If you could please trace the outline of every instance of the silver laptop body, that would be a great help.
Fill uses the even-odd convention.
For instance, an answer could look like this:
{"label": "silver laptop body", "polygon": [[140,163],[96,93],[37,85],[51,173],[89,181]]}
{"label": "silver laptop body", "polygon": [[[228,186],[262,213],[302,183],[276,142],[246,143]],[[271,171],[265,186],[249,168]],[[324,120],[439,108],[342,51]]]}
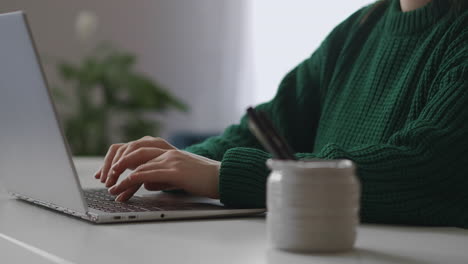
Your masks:
{"label": "silver laptop body", "polygon": [[133,198],[127,203],[116,203],[107,194],[105,189],[95,190],[82,190],[65,137],[58,121],[58,117],[35,49],[25,14],[21,12],[0,14],[0,180],[3,186],[9,193],[18,198],[97,223],[158,220],[215,217],[252,214],[264,212],[264,209],[235,209],[223,207],[217,200],[180,194],[174,194],[157,192],[153,195]]}

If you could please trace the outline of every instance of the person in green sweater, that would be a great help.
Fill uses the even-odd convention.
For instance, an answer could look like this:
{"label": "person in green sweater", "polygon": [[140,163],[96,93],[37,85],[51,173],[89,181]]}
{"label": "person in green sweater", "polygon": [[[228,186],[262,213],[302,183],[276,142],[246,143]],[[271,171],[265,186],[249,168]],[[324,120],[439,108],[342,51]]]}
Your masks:
{"label": "person in green sweater", "polygon": [[[383,0],[358,10],[333,30],[314,53],[285,76],[273,100],[255,107],[268,113],[271,118],[295,151],[298,159],[350,159],[356,163],[362,187],[361,218],[363,222],[426,225],[448,225],[468,228],[468,14],[465,0]],[[150,190],[182,189],[190,193],[218,199],[227,206],[248,208],[265,207],[266,180],[269,172],[264,162],[272,156],[265,151],[248,129],[245,116],[240,123],[227,128],[222,134],[180,151],[160,138],[146,137],[129,143],[112,145],[107,153],[103,167],[94,175],[108,187],[111,194],[117,195],[116,201],[127,201],[142,185]],[[135,171],[116,185],[118,177],[128,168]]]}

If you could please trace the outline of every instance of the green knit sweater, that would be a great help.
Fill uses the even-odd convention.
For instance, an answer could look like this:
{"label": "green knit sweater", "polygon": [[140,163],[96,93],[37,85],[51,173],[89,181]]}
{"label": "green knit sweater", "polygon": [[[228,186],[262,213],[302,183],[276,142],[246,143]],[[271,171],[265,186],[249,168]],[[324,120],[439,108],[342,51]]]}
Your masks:
{"label": "green knit sweater", "polygon": [[[448,7],[445,0],[436,0],[418,10],[402,13],[398,0],[392,0],[369,14],[372,6],[361,9],[337,26],[311,56],[285,76],[274,99],[256,107],[268,113],[296,152],[297,158],[350,159],[356,163],[362,187],[361,219],[366,222],[401,224],[468,226],[468,12],[464,10],[455,14]],[[266,180],[269,172],[265,165],[266,160],[271,157],[248,130],[245,116],[239,124],[228,127],[221,136],[211,138],[186,150],[221,162],[219,190],[221,202],[233,207],[265,207]]]}

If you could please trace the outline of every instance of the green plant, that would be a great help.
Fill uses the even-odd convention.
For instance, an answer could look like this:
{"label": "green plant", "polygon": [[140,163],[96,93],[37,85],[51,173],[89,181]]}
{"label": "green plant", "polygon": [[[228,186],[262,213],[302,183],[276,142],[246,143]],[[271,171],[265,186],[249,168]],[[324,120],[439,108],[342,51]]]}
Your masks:
{"label": "green plant", "polygon": [[[68,114],[62,113],[64,129],[74,155],[104,155],[111,142],[109,134],[117,135],[119,141],[125,142],[139,138],[145,135],[157,135],[161,127],[161,122],[147,118],[148,114],[162,112],[171,108],[183,111],[189,110],[186,105],[148,77],[135,71],[134,68],[136,61],[135,55],[107,47],[101,47],[85,58],[77,65],[66,62],[59,63],[57,67],[59,74],[66,83],[70,84],[71,92],[55,88],[54,95]],[[112,118],[119,122],[111,122]]]}

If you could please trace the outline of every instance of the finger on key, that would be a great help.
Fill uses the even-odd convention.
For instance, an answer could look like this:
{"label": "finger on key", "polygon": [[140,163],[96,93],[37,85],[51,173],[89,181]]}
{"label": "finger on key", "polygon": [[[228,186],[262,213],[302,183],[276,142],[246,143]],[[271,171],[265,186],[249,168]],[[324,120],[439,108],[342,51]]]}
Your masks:
{"label": "finger on key", "polygon": [[158,157],[166,152],[166,150],[155,148],[141,148],[137,150],[124,156],[116,163],[115,163],[111,169],[115,172],[111,177],[113,181],[109,185],[113,185],[120,175],[122,173],[127,169],[134,169],[147,162]]}
{"label": "finger on key", "polygon": [[130,169],[134,169],[138,167],[159,156],[165,152],[165,150],[154,148],[141,148],[121,158],[118,162],[114,164],[110,170],[111,172],[106,182],[106,187],[110,187],[116,184],[120,176],[125,170]]}
{"label": "finger on key", "polygon": [[107,188],[113,186],[117,181],[122,173],[127,169],[133,169],[136,167],[131,167],[117,166],[124,157],[125,157],[125,153],[127,153],[130,147],[130,145],[128,145],[123,152],[116,154],[116,155],[113,162],[111,167],[109,170],[108,176],[105,185]]}
{"label": "finger on key", "polygon": [[96,180],[97,179],[100,179],[101,173],[102,172],[102,168],[100,169],[96,172],[94,176]]}
{"label": "finger on key", "polygon": [[[113,162],[113,166],[116,163],[120,162],[120,160],[127,155],[133,152],[143,148],[160,148],[159,145],[161,145],[161,140],[156,139],[158,138],[152,138],[147,136],[132,142],[127,143],[126,149],[117,161],[118,162]],[[128,167],[128,169],[132,169],[134,168]],[[167,148],[163,148],[161,149],[165,149]]]}
{"label": "finger on key", "polygon": [[[130,167],[138,168],[134,170],[133,174],[142,171],[154,170],[166,168],[168,166],[164,166],[166,162],[160,161],[153,161],[150,156],[147,162],[146,160],[146,163],[143,159],[142,164],[138,164]],[[112,178],[109,178],[107,182],[106,187],[109,188],[116,184],[121,175],[125,169],[125,168],[120,171],[114,170],[117,173],[112,174]],[[113,170],[112,167],[111,170]]]}
{"label": "finger on key", "polygon": [[[155,170],[159,169],[163,169],[167,167],[163,161],[154,161],[149,157],[141,161],[141,164],[136,164],[136,161],[135,164],[129,167],[134,168],[139,167],[133,171],[132,175],[133,174],[143,171]],[[115,171],[106,183],[106,187],[109,188],[116,184],[121,175],[125,170],[125,168],[119,167],[122,169],[117,170],[112,168],[110,169]],[[140,161],[137,162],[140,163]]]}
{"label": "finger on key", "polygon": [[121,156],[126,149],[128,148],[128,144],[124,144],[126,145],[121,146],[117,151],[114,156],[114,157],[110,163],[110,166],[108,171],[106,175],[106,180],[104,181],[106,184],[107,187],[107,183],[110,176],[114,174],[114,172],[112,169],[113,166]]}
{"label": "finger on key", "polygon": [[162,183],[173,184],[174,177],[172,177],[174,173],[174,169],[157,169],[159,170],[139,171],[134,172],[119,183],[108,190],[110,194],[114,195],[118,195],[124,192],[128,189],[133,187],[136,185],[140,185],[146,182]]}
{"label": "finger on key", "polygon": [[116,197],[115,201],[120,202],[124,202],[130,199],[138,190],[141,186],[141,184],[134,186],[121,193],[121,194]]}
{"label": "finger on key", "polygon": [[101,170],[100,180],[103,184],[105,182],[107,175],[111,165],[111,163],[116,153],[120,147],[124,145],[125,144],[120,143],[119,144],[115,144],[111,145],[105,157],[104,162],[104,163]]}

